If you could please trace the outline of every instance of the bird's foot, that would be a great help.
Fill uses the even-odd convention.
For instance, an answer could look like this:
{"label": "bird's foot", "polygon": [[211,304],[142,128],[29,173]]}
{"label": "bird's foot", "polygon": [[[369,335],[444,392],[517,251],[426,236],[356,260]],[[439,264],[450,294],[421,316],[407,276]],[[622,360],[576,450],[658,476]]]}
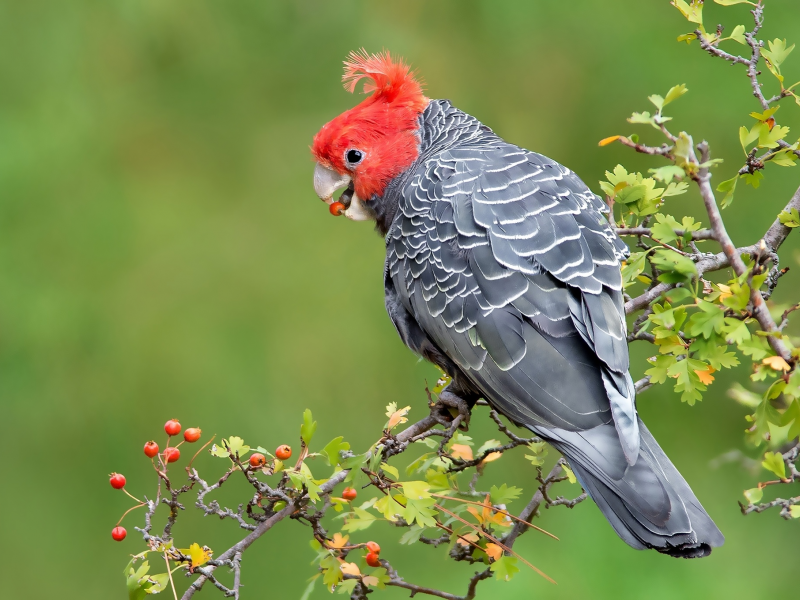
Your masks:
{"label": "bird's foot", "polygon": [[458,428],[467,432],[471,414],[471,408],[468,402],[456,394],[445,389],[438,396],[438,401],[432,408],[432,412],[439,422],[448,428],[452,428],[454,422],[458,419]]}

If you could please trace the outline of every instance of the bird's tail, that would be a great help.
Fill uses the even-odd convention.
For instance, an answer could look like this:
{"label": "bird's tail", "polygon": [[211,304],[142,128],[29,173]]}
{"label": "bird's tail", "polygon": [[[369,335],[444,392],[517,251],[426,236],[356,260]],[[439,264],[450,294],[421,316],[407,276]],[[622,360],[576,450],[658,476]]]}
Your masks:
{"label": "bird's tail", "polygon": [[662,450],[643,423],[639,419],[640,449],[637,462],[632,466],[628,465],[622,452],[613,423],[582,432],[535,428],[536,432],[549,440],[568,460],[581,485],[595,502],[619,536],[629,545],[637,549],[651,548],[674,557],[695,558],[707,556],[713,547],[723,545],[724,537],[698,500],[686,482]]}

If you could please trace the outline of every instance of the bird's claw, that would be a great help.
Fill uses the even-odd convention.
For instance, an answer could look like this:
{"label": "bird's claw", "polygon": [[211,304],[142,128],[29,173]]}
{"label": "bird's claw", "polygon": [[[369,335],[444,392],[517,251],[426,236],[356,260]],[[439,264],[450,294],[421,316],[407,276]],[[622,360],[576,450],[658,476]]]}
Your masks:
{"label": "bird's claw", "polygon": [[458,428],[464,431],[468,431],[469,424],[471,413],[470,407],[466,400],[455,394],[444,389],[438,396],[438,401],[434,406],[433,410],[438,420],[445,426],[450,427],[455,419],[461,415],[461,421]]}

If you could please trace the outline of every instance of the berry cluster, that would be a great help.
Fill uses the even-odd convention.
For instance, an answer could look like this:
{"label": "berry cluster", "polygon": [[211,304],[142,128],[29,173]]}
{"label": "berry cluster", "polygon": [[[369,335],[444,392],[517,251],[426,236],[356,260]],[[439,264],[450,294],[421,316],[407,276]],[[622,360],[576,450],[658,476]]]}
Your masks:
{"label": "berry cluster", "polygon": [[[184,440],[174,446],[170,445],[172,438],[180,433],[183,428],[177,419],[171,419],[164,424],[164,429],[168,436],[165,450],[160,453],[159,445],[153,440],[147,442],[143,449],[145,455],[150,458],[156,470],[166,470],[166,465],[178,461],[181,454],[179,448],[184,442],[193,443],[201,439],[202,431],[198,428],[189,428],[184,431]],[[125,512],[112,530],[112,538],[116,541],[123,541],[128,533],[120,524],[124,518],[130,511],[145,505],[141,500],[132,495],[125,489],[126,479],[124,475],[117,473],[111,473],[109,482],[113,489],[121,490],[137,502],[137,505]]]}

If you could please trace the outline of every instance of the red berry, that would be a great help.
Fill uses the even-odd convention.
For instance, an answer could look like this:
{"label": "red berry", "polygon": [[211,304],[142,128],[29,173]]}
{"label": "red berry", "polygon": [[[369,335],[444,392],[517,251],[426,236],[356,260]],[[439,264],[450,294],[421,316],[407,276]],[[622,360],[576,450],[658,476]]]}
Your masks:
{"label": "red berry", "polygon": [[116,541],[121,541],[125,539],[127,532],[125,528],[120,526],[116,526],[116,527],[112,529],[112,538]]}
{"label": "red berry", "polygon": [[121,489],[126,485],[126,478],[122,474],[114,473],[110,477],[110,482],[111,486],[115,489]]}
{"label": "red berry", "polygon": [[171,463],[179,460],[180,456],[180,450],[175,447],[169,447],[164,450],[164,458],[166,463]]}
{"label": "red berry", "polygon": [[263,454],[255,453],[250,456],[249,461],[250,466],[254,468],[258,468],[263,467],[266,463],[266,458]]}
{"label": "red berry", "polygon": [[357,496],[357,492],[354,488],[350,487],[346,487],[342,493],[342,497],[346,500],[350,501],[354,500]]}
{"label": "red berry", "polygon": [[345,212],[346,208],[344,204],[340,202],[333,202],[329,207],[330,213],[334,216],[339,216]]}
{"label": "red berry", "polygon": [[159,448],[158,444],[154,441],[148,441],[144,446],[144,451],[145,455],[151,458],[155,457],[159,452]]}
{"label": "red berry", "polygon": [[171,419],[165,423],[164,428],[166,433],[170,436],[174,436],[181,432],[181,426],[179,422],[175,419]]}
{"label": "red berry", "polygon": [[292,450],[290,446],[284,444],[277,448],[275,453],[277,458],[281,460],[286,460],[290,458],[292,454]]}
{"label": "red berry", "polygon": [[191,443],[195,442],[200,439],[202,432],[200,428],[190,428],[184,431],[184,437],[185,441]]}
{"label": "red berry", "polygon": [[369,566],[374,567],[378,567],[382,566],[379,558],[378,554],[373,552],[369,552],[366,556],[366,561]]}
{"label": "red berry", "polygon": [[373,541],[370,541],[366,543],[366,547],[369,552],[372,553],[377,554],[375,555],[380,554],[380,547],[377,543]]}

